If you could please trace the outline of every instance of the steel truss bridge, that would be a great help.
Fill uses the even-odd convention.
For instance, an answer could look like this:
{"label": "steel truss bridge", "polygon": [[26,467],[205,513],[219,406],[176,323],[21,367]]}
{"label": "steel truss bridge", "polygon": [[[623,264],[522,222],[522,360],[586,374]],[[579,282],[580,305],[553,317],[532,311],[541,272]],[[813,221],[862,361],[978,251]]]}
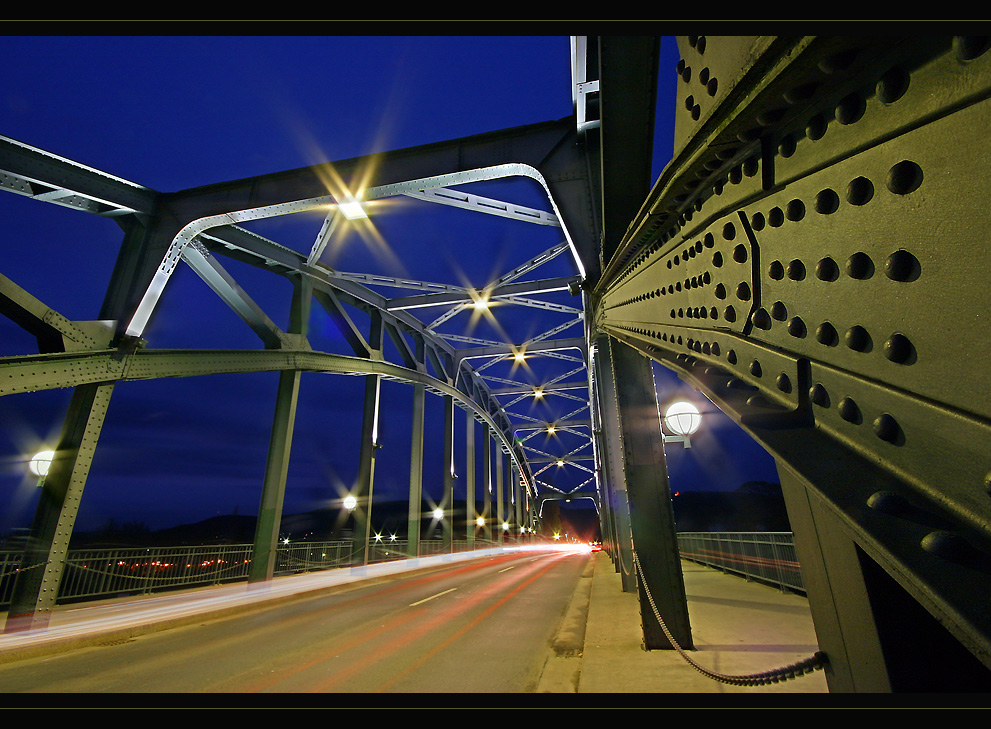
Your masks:
{"label": "steel truss bridge", "polygon": [[[450,459],[455,406],[483,426],[486,475],[495,465],[499,518],[519,529],[534,525],[542,498],[566,496],[595,499],[608,552],[628,589],[641,594],[645,648],[673,647],[642,596],[648,585],[675,643],[693,647],[676,545],[651,362],[667,366],[716,404],[776,458],[831,691],[988,690],[991,653],[991,371],[986,361],[991,303],[984,289],[991,263],[988,203],[991,178],[991,44],[987,37],[678,37],[678,67],[658,69],[658,37],[573,37],[574,115],[564,119],[380,154],[360,201],[366,203],[400,196],[559,229],[560,242],[479,289],[337,271],[319,260],[348,213],[346,185],[367,167],[359,158],[164,194],[11,140],[0,139],[0,186],[10,192],[115,220],[123,231],[120,252],[98,321],[70,321],[10,279],[0,278],[1,311],[37,337],[39,353],[0,359],[0,395],[72,387],[72,399],[33,528],[29,568],[18,581],[7,629],[42,624],[54,601],[72,527],[109,402],[119,384],[140,379],[277,370],[279,382],[251,570],[253,581],[271,578],[301,373],[322,371],[365,378],[356,535],[368,529],[380,384],[384,378],[412,385],[415,416],[410,503],[420,487],[423,401],[429,391],[445,401],[445,458]],[[260,348],[245,351],[157,349],[142,336],[177,266],[188,266],[259,335]],[[561,323],[528,340],[509,343],[442,334],[441,324],[482,300],[555,312]],[[292,312],[283,329],[252,300],[224,266],[227,259],[245,262],[292,283]],[[658,73],[678,74],[674,157],[655,182],[649,170]],[[308,251],[299,252],[247,229],[252,220],[323,210],[327,219]],[[543,387],[490,373],[514,354],[559,358],[565,371]],[[467,192],[474,183],[510,178],[529,178],[543,189],[545,205],[527,207]],[[354,351],[349,355],[314,351],[307,336],[313,302],[329,314]],[[566,453],[543,453],[516,434],[553,427],[580,435],[580,446]],[[582,466],[588,479],[567,494],[555,490],[546,466],[559,460]],[[527,420],[514,406],[543,393],[559,402],[559,417]],[[559,255],[571,263],[571,275],[533,279],[534,270]],[[562,290],[572,294],[569,306],[547,296]],[[453,494],[452,468],[444,492]]]}

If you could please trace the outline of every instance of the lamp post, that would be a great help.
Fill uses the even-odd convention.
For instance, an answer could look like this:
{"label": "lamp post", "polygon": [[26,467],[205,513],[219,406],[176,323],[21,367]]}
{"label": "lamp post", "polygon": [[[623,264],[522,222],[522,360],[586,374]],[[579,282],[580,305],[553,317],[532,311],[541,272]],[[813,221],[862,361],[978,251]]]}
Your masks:
{"label": "lamp post", "polygon": [[663,434],[663,442],[681,442],[685,448],[691,448],[690,436],[700,428],[702,418],[697,408],[691,403],[684,401],[678,401],[669,406],[663,415],[663,423],[673,435]]}

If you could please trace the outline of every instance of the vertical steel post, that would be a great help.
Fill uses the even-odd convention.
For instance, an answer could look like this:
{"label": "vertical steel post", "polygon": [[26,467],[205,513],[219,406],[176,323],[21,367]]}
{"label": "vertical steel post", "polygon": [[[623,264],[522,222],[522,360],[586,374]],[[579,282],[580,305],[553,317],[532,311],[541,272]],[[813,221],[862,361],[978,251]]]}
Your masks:
{"label": "vertical steel post", "polygon": [[685,649],[693,648],[688,611],[674,522],[652,366],[648,359],[632,348],[618,341],[611,341],[610,345],[617,402],[623,441],[623,454],[630,513],[630,522],[635,558],[639,564],[638,588],[645,649],[674,649],[659,623],[646,592],[652,596],[654,605],[678,646]]}
{"label": "vertical steel post", "polygon": [[278,541],[298,396],[301,372],[293,370],[280,372],[261,500],[255,533],[249,570],[249,583],[265,582],[273,578],[277,556]]}
{"label": "vertical steel post", "polygon": [[466,411],[466,497],[465,501],[466,521],[466,532],[467,546],[469,550],[474,548],[476,527],[475,480],[476,473],[475,454],[475,421],[471,414]]}
{"label": "vertical steel post", "polygon": [[523,528],[520,484],[520,480],[517,467],[514,461],[510,461],[510,470],[511,486],[513,490],[514,502],[514,513],[517,543],[522,542],[522,526]]}
{"label": "vertical steel post", "polygon": [[[249,583],[265,582],[273,578],[277,559],[278,537],[280,527],[295,420],[301,374],[298,370],[280,372],[262,492],[249,569]],[[308,279],[296,280],[290,312],[289,333],[307,335],[312,297],[312,287]]]}
{"label": "vertical steel post", "polygon": [[[485,525],[483,533],[484,537],[491,540],[492,534],[492,511],[490,507],[492,488],[492,457],[493,433],[487,426],[484,428],[483,451],[484,474],[483,479],[483,503],[482,512]],[[502,528],[497,524],[496,529]]]}
{"label": "vertical steel post", "polygon": [[599,366],[597,350],[597,345],[593,344],[589,352],[589,389],[591,436],[594,457],[595,479],[599,510],[600,537],[603,549],[616,566],[618,560],[616,550],[618,543],[616,539],[613,521],[612,486],[613,481],[607,456],[607,446],[603,432]]}
{"label": "vertical steel post", "polygon": [[442,552],[449,553],[453,548],[452,532],[453,506],[454,452],[454,405],[452,396],[444,394],[444,437],[443,456],[444,460],[443,485],[443,494],[441,508],[443,513],[442,520]]}
{"label": "vertical steel post", "polygon": [[419,548],[421,521],[423,466],[423,447],[425,386],[421,384],[413,384],[412,432],[412,437],[410,463],[410,482],[408,508],[407,549],[407,557],[414,558],[419,555]]}
{"label": "vertical steel post", "polygon": [[847,534],[840,521],[802,480],[779,462],[778,472],[789,520],[793,530],[796,554],[801,565],[802,581],[808,596],[819,647],[829,656],[829,664],[824,671],[830,692],[863,692],[888,693],[892,691],[886,659],[875,622],[867,582],[853,541]]}
{"label": "vertical steel post", "polygon": [[114,387],[114,383],[98,383],[77,387],[73,392],[58,445],[48,474],[43,481],[29,541],[26,547],[21,567],[14,584],[10,606],[4,628],[5,633],[46,628],[57,598],[69,541],[77,514],[83,490]]}
{"label": "vertical steel post", "polygon": [[362,429],[359,456],[359,467],[355,493],[357,504],[354,511],[354,521],[352,566],[368,565],[374,478],[375,452],[379,446],[377,442],[377,432],[380,390],[380,379],[378,375],[368,375],[365,379],[365,387]]}
{"label": "vertical steel post", "polygon": [[596,402],[599,407],[599,433],[603,466],[602,472],[605,501],[611,520],[609,532],[613,535],[611,554],[616,570],[620,573],[623,592],[633,592],[637,590],[637,582],[633,564],[632,537],[626,479],[623,469],[622,432],[614,382],[613,359],[608,336],[598,336],[594,352]]}
{"label": "vertical steel post", "polygon": [[498,449],[496,461],[495,488],[496,519],[497,541],[501,546],[504,538],[503,524],[505,520],[504,501],[504,462],[506,455],[502,453],[502,449]]}

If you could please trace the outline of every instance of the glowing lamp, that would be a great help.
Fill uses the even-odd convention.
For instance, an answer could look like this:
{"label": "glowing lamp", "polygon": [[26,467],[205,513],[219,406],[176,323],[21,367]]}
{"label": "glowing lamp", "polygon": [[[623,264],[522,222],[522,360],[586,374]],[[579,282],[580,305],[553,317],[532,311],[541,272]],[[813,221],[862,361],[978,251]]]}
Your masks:
{"label": "glowing lamp", "polygon": [[444,515],[443,509],[437,508],[433,510],[433,517],[438,520],[442,519]]}
{"label": "glowing lamp", "polygon": [[51,464],[55,454],[53,450],[43,450],[34,455],[29,463],[29,469],[35,476],[44,477],[48,474]]}
{"label": "glowing lamp", "polygon": [[343,506],[349,511],[355,510],[357,504],[357,500],[355,496],[349,495],[344,498],[343,502]]}
{"label": "glowing lamp", "polygon": [[476,524],[480,527],[484,527],[485,523],[485,521],[484,517],[480,516],[476,519]]}
{"label": "glowing lamp", "polygon": [[697,431],[701,423],[701,415],[696,407],[690,403],[682,401],[673,404],[667,409],[664,415],[664,423],[671,432],[680,436],[689,436]]}
{"label": "glowing lamp", "polygon": [[353,198],[346,198],[345,200],[338,202],[338,210],[342,215],[349,220],[363,219],[368,217],[361,203],[357,200]]}

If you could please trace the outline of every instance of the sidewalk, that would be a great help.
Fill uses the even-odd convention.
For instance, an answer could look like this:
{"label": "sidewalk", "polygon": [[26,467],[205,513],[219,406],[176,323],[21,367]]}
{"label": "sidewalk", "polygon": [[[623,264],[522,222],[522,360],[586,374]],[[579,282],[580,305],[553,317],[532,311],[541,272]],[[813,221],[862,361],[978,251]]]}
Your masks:
{"label": "sidewalk", "polygon": [[[819,649],[806,598],[697,564],[682,561],[694,647],[688,654],[696,663],[719,674],[734,676],[760,673],[791,665],[810,657]],[[787,681],[752,687],[724,683],[703,675],[674,650],[643,651],[639,604],[636,594],[622,591],[621,577],[604,551],[593,555],[593,567],[577,693],[743,693],[760,695],[770,693],[828,693],[822,669]]]}

